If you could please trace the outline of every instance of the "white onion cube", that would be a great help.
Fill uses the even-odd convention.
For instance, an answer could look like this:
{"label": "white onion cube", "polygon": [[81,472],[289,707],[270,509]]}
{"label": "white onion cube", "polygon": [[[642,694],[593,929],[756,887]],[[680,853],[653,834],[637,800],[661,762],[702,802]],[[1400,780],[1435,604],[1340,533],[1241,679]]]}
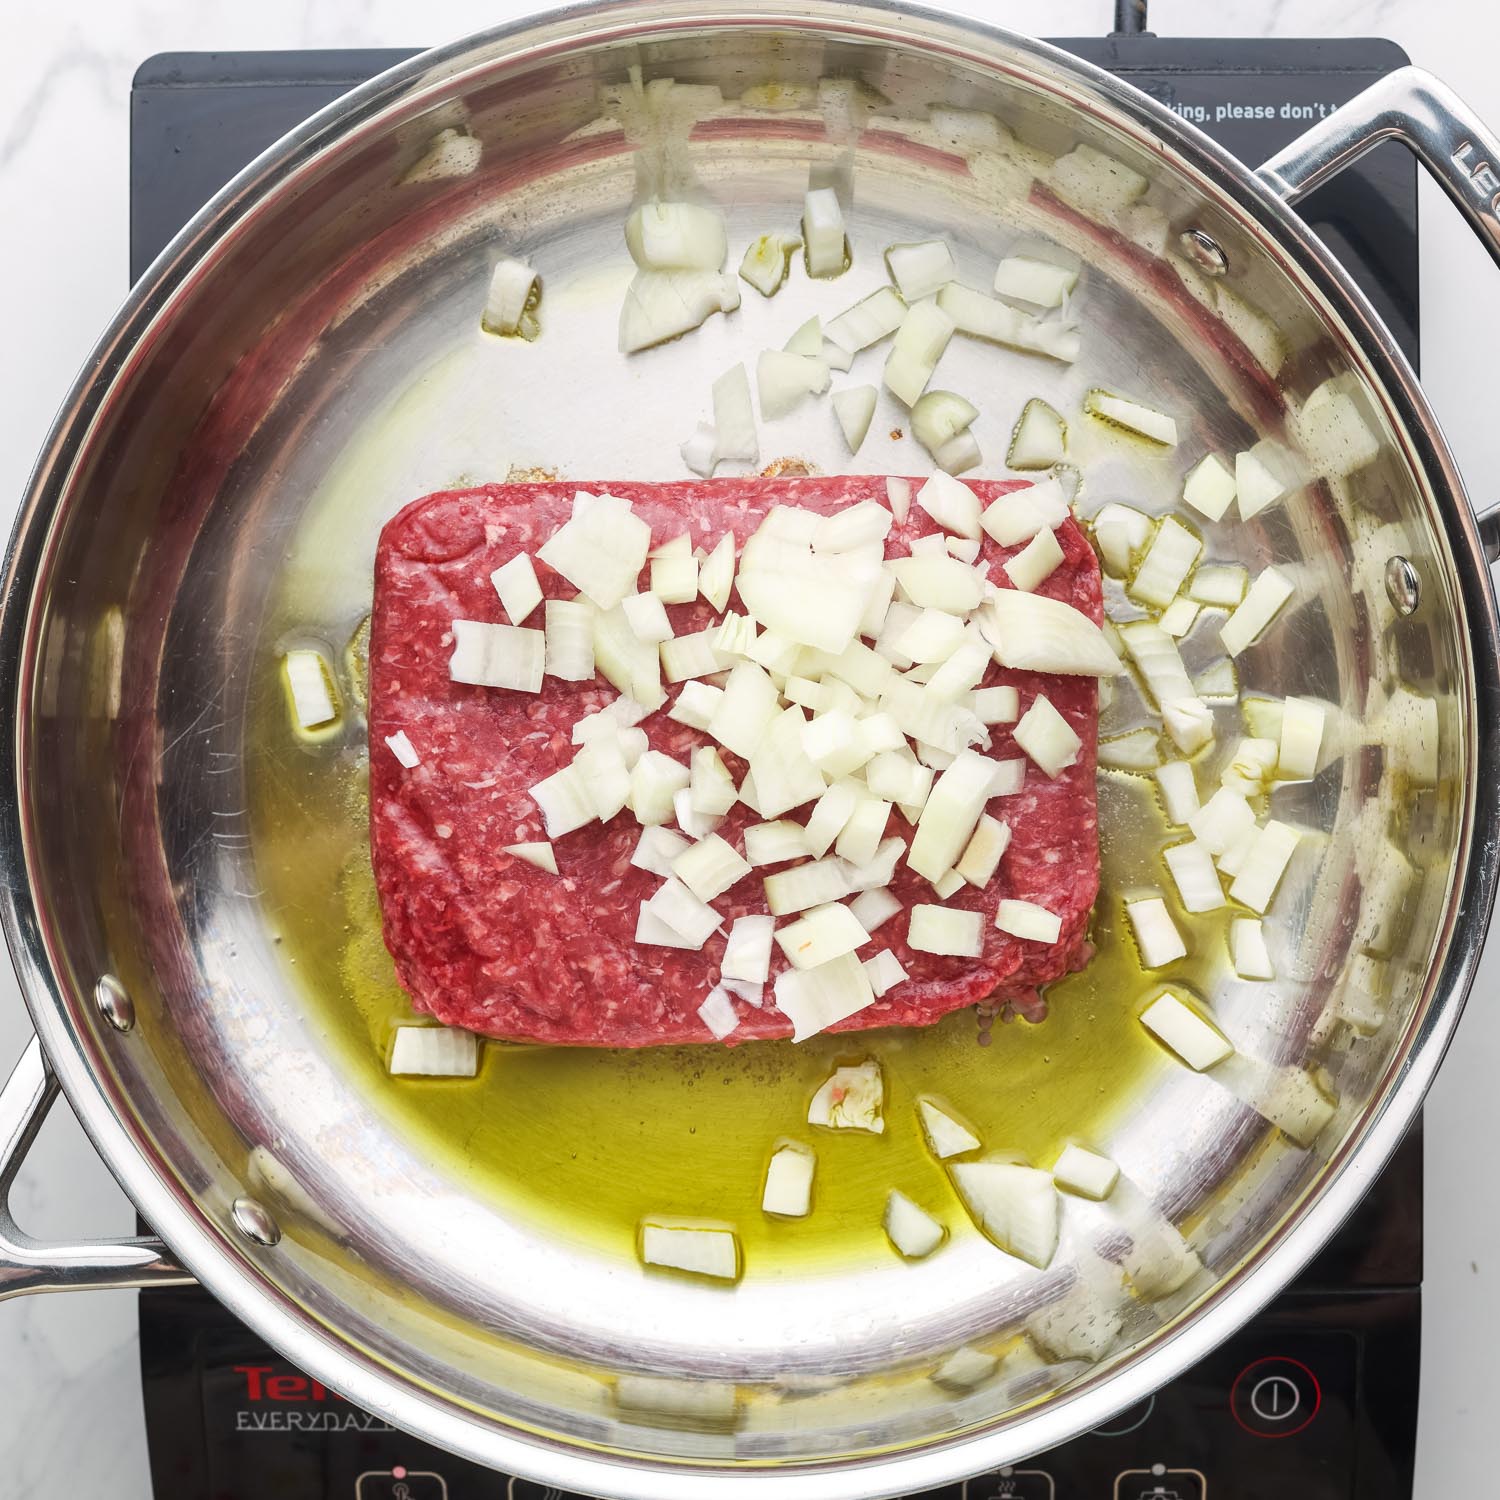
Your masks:
{"label": "white onion cube", "polygon": [[1108,1197],[1119,1178],[1119,1167],[1111,1159],[1075,1144],[1069,1144],[1063,1150],[1053,1168],[1053,1179],[1059,1186],[1080,1196],[1099,1201]]}
{"label": "white onion cube", "polygon": [[981,913],[928,904],[913,906],[909,922],[907,942],[913,950],[949,956],[979,957],[983,946],[983,922]]}
{"label": "white onion cube", "polygon": [[1169,992],[1163,991],[1141,1014],[1141,1022],[1185,1063],[1196,1071],[1204,1071],[1233,1054],[1234,1048],[1223,1035],[1194,1009]]}
{"label": "white onion cube", "polygon": [[1138,947],[1143,968],[1158,968],[1186,956],[1187,949],[1164,901],[1158,897],[1126,902],[1125,910]]}
{"label": "white onion cube", "polygon": [[762,1212],[776,1216],[793,1218],[806,1216],[810,1210],[816,1159],[812,1151],[800,1145],[789,1144],[777,1148],[769,1162],[762,1198]]}

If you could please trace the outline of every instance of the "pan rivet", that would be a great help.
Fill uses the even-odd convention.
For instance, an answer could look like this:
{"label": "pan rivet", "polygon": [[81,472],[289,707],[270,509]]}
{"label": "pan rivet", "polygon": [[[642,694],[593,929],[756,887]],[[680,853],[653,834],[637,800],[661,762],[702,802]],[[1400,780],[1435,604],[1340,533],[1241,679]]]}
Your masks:
{"label": "pan rivet", "polygon": [[112,975],[106,974],[99,979],[94,990],[95,1005],[112,1027],[123,1034],[132,1030],[136,1020],[133,1002],[121,982]]}
{"label": "pan rivet", "polygon": [[1191,228],[1180,234],[1179,243],[1186,258],[1203,274],[1213,277],[1224,275],[1228,268],[1226,252],[1212,236],[1199,228]]}
{"label": "pan rivet", "polygon": [[271,1247],[276,1245],[281,1237],[280,1228],[267,1209],[256,1199],[246,1196],[240,1196],[233,1201],[231,1213],[235,1227],[248,1239],[263,1246]]}
{"label": "pan rivet", "polygon": [[1417,609],[1420,596],[1420,579],[1416,568],[1410,560],[1399,554],[1388,559],[1385,570],[1385,582],[1390,601],[1400,616],[1409,616]]}

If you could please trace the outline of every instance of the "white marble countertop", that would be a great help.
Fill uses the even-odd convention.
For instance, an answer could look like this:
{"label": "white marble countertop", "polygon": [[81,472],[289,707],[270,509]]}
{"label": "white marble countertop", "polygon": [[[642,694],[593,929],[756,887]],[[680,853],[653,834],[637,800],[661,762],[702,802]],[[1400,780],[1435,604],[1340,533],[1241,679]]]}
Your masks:
{"label": "white marble countertop", "polygon": [[[7,330],[0,401],[0,525],[6,526],[54,410],[94,339],[127,289],[127,101],[132,73],[145,57],[161,51],[431,45],[532,9],[522,0],[130,0],[72,0],[71,4],[10,6],[0,58],[0,198],[12,205],[0,251],[0,326]],[[1493,1489],[1493,1346],[1500,1316],[1500,1191],[1480,1166],[1500,1126],[1494,1076],[1500,1065],[1500,944],[1493,941],[1457,1042],[1427,1106],[1426,1271],[1417,1495],[1423,1500],[1478,1496]],[[0,1452],[5,1453],[9,1493],[35,1500],[71,1496],[145,1500],[150,1494],[140,1402],[134,1297],[129,1294],[90,1294],[9,1302],[0,1307]],[[1152,0],[1152,29],[1168,37],[1210,30],[1223,35],[1386,36],[1458,89],[1483,115],[1500,125],[1500,9],[1461,0],[1234,0]],[[1444,200],[1424,182],[1422,246],[1424,380],[1477,496],[1489,498],[1500,477],[1500,434],[1492,393],[1496,273]],[[47,1126],[16,1190],[17,1219],[38,1235],[130,1233],[130,1208],[63,1105]],[[949,0],[953,7],[1045,35],[1098,35],[1111,24],[1109,0]],[[29,1032],[10,969],[0,962],[0,1066],[8,1068]]]}

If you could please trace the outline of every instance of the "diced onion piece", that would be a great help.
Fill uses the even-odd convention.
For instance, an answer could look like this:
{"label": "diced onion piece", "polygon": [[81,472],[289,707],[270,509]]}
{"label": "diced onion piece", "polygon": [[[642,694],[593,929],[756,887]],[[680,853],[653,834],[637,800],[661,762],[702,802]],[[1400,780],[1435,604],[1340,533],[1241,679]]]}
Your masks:
{"label": "diced onion piece", "polygon": [[801,325],[786,342],[783,346],[786,352],[800,355],[821,356],[825,342],[819,317],[814,315]]}
{"label": "diced onion piece", "polygon": [[715,435],[715,459],[755,465],[759,459],[759,445],[752,404],[748,374],[743,364],[736,364],[719,376],[712,385]]}
{"label": "diced onion piece", "polygon": [[824,328],[826,340],[854,354],[894,334],[907,314],[906,304],[893,288],[887,286],[879,289],[832,320]]}
{"label": "diced onion piece", "polygon": [[998,664],[1012,669],[1077,675],[1114,676],[1121,670],[1120,662],[1098,626],[1084,614],[1063,601],[1010,588],[998,591],[975,615],[983,638],[993,647]]}
{"label": "diced onion piece", "polygon": [[969,1129],[931,1100],[921,1099],[918,1104],[921,1125],[930,1149],[938,1159],[943,1160],[979,1149],[981,1142]]}
{"label": "diced onion piece", "polygon": [[1188,598],[1204,605],[1232,608],[1243,599],[1246,588],[1246,570],[1238,565],[1207,564],[1198,567],[1187,585],[1186,593]]}
{"label": "diced onion piece", "polygon": [[1236,973],[1240,978],[1268,980],[1274,978],[1274,970],[1267,949],[1262,922],[1258,919],[1237,917],[1231,920],[1229,937],[1232,963]]}
{"label": "diced onion piece", "polygon": [[892,350],[884,369],[883,382],[896,398],[909,407],[915,404],[930,380],[954,330],[954,321],[935,301],[925,300],[909,308],[894,338]]}
{"label": "diced onion piece", "polygon": [[825,778],[803,748],[808,724],[802,710],[794,705],[781,712],[771,724],[750,759],[750,772],[754,777],[758,808],[763,817],[772,818],[822,796],[826,785]]}
{"label": "diced onion piece", "polygon": [[664,826],[651,825],[644,827],[630,860],[631,865],[664,878],[670,877],[673,860],[690,847],[689,841]]}
{"label": "diced onion piece", "polygon": [[954,615],[966,615],[982,602],[984,595],[979,575],[974,568],[947,554],[924,553],[896,559],[888,565],[905,599],[921,609],[936,609]]}
{"label": "diced onion piece", "polygon": [[602,494],[581,514],[577,514],[556,531],[538,550],[538,556],[588,597],[600,610],[609,611],[634,590],[651,543],[651,527],[635,515],[629,502]]}
{"label": "diced onion piece", "polygon": [[874,756],[866,766],[866,782],[872,794],[882,799],[906,807],[925,804],[932,782],[932,770],[918,763],[908,750],[885,751]]}
{"label": "diced onion piece", "polygon": [[1013,795],[1020,792],[1024,787],[1026,776],[1026,760],[1019,758],[996,761],[991,790],[991,797],[999,797]]}
{"label": "diced onion piece", "polygon": [[1111,1194],[1119,1178],[1119,1167],[1112,1159],[1071,1143],[1064,1148],[1052,1170],[1053,1179],[1059,1187],[1091,1200],[1102,1201]]}
{"label": "diced onion piece", "polygon": [[1271,779],[1276,766],[1278,750],[1277,742],[1271,739],[1246,737],[1239,740],[1229,763],[1221,774],[1221,785],[1248,797],[1259,795],[1267,781]]}
{"label": "diced onion piece", "polygon": [[788,353],[778,350],[764,350],[757,359],[757,383],[762,419],[770,420],[787,415],[808,395],[820,394],[828,389],[830,377],[828,367],[820,358]]}
{"label": "diced onion piece", "polygon": [[973,694],[971,707],[982,724],[989,725],[1014,722],[1019,714],[1019,692],[1014,686],[995,686],[977,689]]}
{"label": "diced onion piece", "polygon": [[1143,967],[1158,968],[1186,956],[1187,951],[1180,934],[1163,900],[1158,897],[1126,902],[1125,911],[1135,937]]}
{"label": "diced onion piece", "polygon": [[1272,819],[1261,828],[1230,888],[1230,897],[1263,914],[1270,902],[1300,839],[1299,832],[1288,825]]}
{"label": "diced onion piece", "polygon": [[531,692],[540,691],[544,665],[544,635],[542,631],[479,621],[457,619],[452,622],[454,649],[449,662],[449,676],[455,682]]}
{"label": "diced onion piece", "polygon": [[979,466],[984,459],[972,432],[966,431],[950,439],[934,452],[933,461],[937,468],[951,475],[957,476]]}
{"label": "diced onion piece", "polygon": [[1011,837],[1011,829],[1007,824],[984,813],[980,818],[973,834],[961,857],[954,867],[957,874],[970,884],[981,888],[987,885],[993,877]]}
{"label": "diced onion piece", "polygon": [[945,702],[969,701],[969,695],[983,676],[993,659],[993,654],[986,642],[970,639],[963,642],[948,659],[934,673],[926,685],[925,691],[929,697]]}
{"label": "diced onion piece", "polygon": [[909,976],[895,954],[889,950],[882,950],[862,963],[876,998],[881,998],[897,985],[906,981]]}
{"label": "diced onion piece", "polygon": [[[996,1356],[964,1344],[957,1349],[929,1376],[933,1382],[945,1388],[961,1391],[972,1390],[989,1379],[996,1371],[1000,1363]],[[1006,1357],[1008,1364],[1015,1358],[1013,1354]],[[1041,1364],[1039,1357],[1032,1355],[1037,1365]],[[1029,1349],[1030,1345],[1023,1345],[1022,1349]]]}
{"label": "diced onion piece", "polygon": [[690,799],[695,812],[711,815],[726,815],[737,801],[737,791],[733,780],[715,748],[711,746],[700,746],[693,749],[690,760]]}
{"label": "diced onion piece", "polygon": [[683,683],[677,696],[667,711],[667,717],[696,729],[706,731],[719,704],[723,698],[723,690],[709,683],[697,680],[688,680]]}
{"label": "diced onion piece", "polygon": [[1098,763],[1102,766],[1118,769],[1150,770],[1159,765],[1161,758],[1160,737],[1154,729],[1143,727],[1126,733],[1100,740],[1098,748]]}
{"label": "diced onion piece", "polygon": [[808,274],[816,278],[828,278],[840,275],[847,268],[848,258],[845,224],[842,208],[834,189],[825,187],[810,190],[805,194],[802,228],[805,243]]}
{"label": "diced onion piece", "polygon": [[[597,610],[593,618],[593,649],[597,670],[623,694],[639,702],[653,707],[660,706],[664,696],[661,686],[661,663],[657,646],[640,640],[630,626],[621,603],[609,609]],[[668,649],[687,649],[685,644],[667,642]]]}
{"label": "diced onion piece", "polygon": [[776,932],[775,938],[790,964],[796,969],[810,969],[854,951],[869,941],[869,935],[849,906],[832,903],[814,908]]}
{"label": "diced onion piece", "polygon": [[868,433],[876,406],[878,393],[875,386],[868,384],[836,391],[832,395],[833,408],[847,447],[851,455],[857,453]]}
{"label": "diced onion piece", "polygon": [[768,977],[771,958],[774,917],[767,915],[748,915],[736,918],[730,927],[721,964],[721,980],[730,981],[764,984]]}
{"label": "diced onion piece", "polygon": [[934,390],[925,392],[910,409],[910,425],[912,433],[925,449],[935,457],[952,439],[966,432],[979,414],[971,402],[951,391]]}
{"label": "diced onion piece", "polygon": [[[896,866],[905,851],[905,840],[896,834],[882,841],[873,859],[866,864],[856,867],[845,865],[846,879],[851,890],[861,892],[888,886],[894,876]],[[866,922],[867,930],[874,931]]]}
{"label": "diced onion piece", "polygon": [[685,945],[699,950],[721,923],[718,913],[695,895],[676,877],[675,872],[686,854],[673,861],[674,875],[668,877],[648,901],[642,904],[642,910],[650,913],[683,938]]}
{"label": "diced onion piece", "polygon": [[1148,606],[1163,608],[1173,601],[1202,550],[1202,541],[1173,517],[1163,519],[1127,591],[1131,597]]}
{"label": "diced onion piece", "polygon": [[1039,695],[1013,729],[1013,741],[1050,777],[1055,779],[1061,772],[1076,763],[1082,742],[1067,721],[1044,695]]}
{"label": "diced onion piece", "polygon": [[1195,840],[1165,849],[1163,855],[1185,910],[1191,913],[1200,913],[1220,909],[1225,903],[1222,886],[1210,852],[1204,845]]}
{"label": "diced onion piece", "polygon": [[1238,697],[1239,689],[1238,677],[1233,663],[1226,658],[1219,658],[1192,678],[1193,691],[1203,700],[1232,700]]}
{"label": "diced onion piece", "polygon": [[1235,475],[1218,454],[1209,453],[1189,471],[1184,481],[1183,500],[1211,521],[1221,520],[1236,497],[1236,484]]}
{"label": "diced onion piece", "polygon": [[584,598],[574,601],[546,600],[544,610],[544,662],[546,674],[565,681],[588,681],[595,676],[593,633],[595,607]]}
{"label": "diced onion piece", "polygon": [[637,639],[645,643],[654,645],[672,639],[672,630],[662,600],[654,593],[627,595],[621,604],[626,620]]}
{"label": "diced onion piece", "polygon": [[986,508],[980,518],[981,528],[1000,546],[1007,547],[1032,539],[1044,529],[1053,530],[1069,517],[1069,506],[1056,479],[1049,478],[999,497]]}
{"label": "diced onion piece", "polygon": [[899,524],[904,524],[908,516],[911,499],[911,485],[909,480],[896,477],[887,477],[886,482],[887,499],[895,520]]}
{"label": "diced onion piece", "polygon": [[507,336],[528,332],[528,315],[534,303],[534,294],[538,281],[536,273],[527,263],[509,256],[500,258],[493,270],[480,323],[486,331]]}
{"label": "diced onion piece", "polygon": [[954,869],[945,872],[938,880],[932,883],[935,894],[942,900],[946,901],[962,889],[965,883],[962,877]]}
{"label": "diced onion piece", "polygon": [[950,248],[944,240],[891,245],[885,253],[886,265],[903,298],[910,303],[932,295],[956,278],[957,270]]}
{"label": "diced onion piece", "polygon": [[998,904],[994,924],[1000,931],[1025,940],[1054,944],[1058,941],[1061,930],[1061,917],[1033,902],[1014,899],[1002,899]]}
{"label": "diced onion piece", "polygon": [[742,661],[732,668],[724,687],[724,695],[716,707],[707,732],[726,748],[748,760],[779,713],[779,693],[767,673],[757,664]]}
{"label": "diced onion piece", "polygon": [[983,543],[978,539],[959,538],[950,536],[945,539],[946,548],[951,556],[971,565],[977,561]]}
{"label": "diced onion piece", "polygon": [[806,1216],[810,1210],[816,1158],[812,1151],[801,1145],[789,1144],[776,1148],[768,1166],[762,1198],[762,1211],[775,1216],[796,1218]]}
{"label": "diced onion piece", "polygon": [[[650,553],[650,593],[663,604],[686,604],[695,601],[699,590],[699,565],[688,533],[682,533]],[[658,639],[667,639],[672,634],[669,630]]]}
{"label": "diced onion piece", "polygon": [[912,1260],[924,1258],[938,1248],[946,1237],[946,1231],[942,1224],[917,1205],[913,1200],[897,1190],[890,1190],[883,1219],[883,1227],[892,1245],[902,1256]]}
{"label": "diced onion piece", "polygon": [[887,509],[872,501],[863,501],[833,514],[820,517],[813,536],[813,547],[817,552],[837,554],[883,542],[891,528],[893,518]]}
{"label": "diced onion piece", "polygon": [[1235,474],[1239,512],[1242,519],[1250,519],[1277,501],[1298,485],[1300,478],[1296,459],[1286,448],[1272,440],[1266,438],[1250,449],[1237,455],[1235,462]]}
{"label": "diced onion piece", "polygon": [[639,270],[628,287],[620,315],[618,345],[622,353],[639,352],[697,328],[715,312],[731,312],[740,306],[740,296],[734,275],[716,270],[687,270],[663,272]]}
{"label": "diced onion piece", "polygon": [[979,1228],[1003,1250],[1041,1269],[1051,1262],[1058,1243],[1060,1205],[1051,1174],[1010,1161],[956,1162],[950,1169],[956,1188]]}
{"label": "diced onion piece", "polygon": [[[964,621],[959,617],[938,609],[924,608],[918,617],[900,634],[895,643],[898,650],[918,663],[940,663],[946,660],[956,651],[966,638]],[[946,562],[950,559],[931,559],[935,562]]]}
{"label": "diced onion piece", "polygon": [[1089,392],[1084,401],[1084,410],[1090,415],[1110,425],[1130,431],[1163,446],[1175,446],[1177,441],[1177,428],[1175,420],[1167,415],[1136,401],[1096,389]]}
{"label": "diced onion piece", "polygon": [[1007,466],[1018,471],[1048,469],[1063,461],[1066,455],[1066,425],[1061,416],[1044,400],[1034,397],[1025,403],[1012,434],[1006,460]]}
{"label": "diced onion piece", "polygon": [[[839,1067],[818,1090],[809,1105],[808,1123],[835,1129],[857,1129],[877,1134],[884,1133],[883,1107],[884,1099],[883,1078],[879,1064],[871,1059],[858,1065]],[[859,967],[852,958],[840,961]]]}
{"label": "diced onion piece", "polygon": [[551,874],[558,874],[558,868],[553,847],[549,842],[525,842],[503,847],[503,851]]}
{"label": "diced onion piece", "polygon": [[520,626],[544,598],[529,554],[521,552],[492,572],[490,578],[505,611],[513,625]]}
{"label": "diced onion piece", "polygon": [[810,853],[821,858],[842,831],[860,800],[861,792],[852,781],[838,781],[820,796],[803,831],[804,840]]}
{"label": "diced onion piece", "polygon": [[860,799],[843,827],[836,836],[835,847],[837,855],[855,866],[866,864],[876,857],[889,821],[891,803],[867,796]]}
{"label": "diced onion piece", "polygon": [[764,882],[765,896],[770,912],[776,916],[791,915],[815,906],[838,900],[851,893],[848,868],[841,860],[831,856],[767,876]]}
{"label": "diced onion piece", "polygon": [[1258,638],[1293,594],[1294,588],[1290,580],[1274,566],[1267,566],[1253,581],[1243,601],[1220,627],[1220,636],[1228,655],[1237,656]]}
{"label": "diced onion piece", "polygon": [[1288,697],[1284,704],[1277,760],[1278,773],[1286,779],[1311,779],[1316,773],[1327,711],[1322,704],[1306,698]]}
{"label": "diced onion piece", "polygon": [[761,866],[809,856],[811,852],[804,827],[790,820],[780,820],[750,825],[744,831],[746,857],[752,866]]}
{"label": "diced onion piece", "polygon": [[723,265],[727,251],[725,226],[721,215],[712,208],[685,202],[652,202],[636,207],[627,218],[625,232],[627,247],[637,266],[647,271],[717,270]]}
{"label": "diced onion piece", "polygon": [[845,374],[851,370],[854,357],[853,353],[830,340],[824,339],[821,351],[821,357],[830,370]]}
{"label": "diced onion piece", "polygon": [[1345,477],[1371,462],[1379,452],[1382,441],[1366,420],[1361,409],[1367,399],[1362,390],[1350,384],[1352,377],[1344,376],[1326,380],[1311,392],[1297,418],[1298,437],[1316,472],[1337,477]]}
{"label": "diced onion piece", "polygon": [[1025,255],[1010,255],[1000,261],[994,277],[994,291],[1002,297],[1044,308],[1061,307],[1077,285],[1079,268],[1055,264]]}
{"label": "diced onion piece", "polygon": [[850,904],[850,909],[868,933],[872,933],[902,909],[901,901],[885,887],[874,887],[861,891]]}
{"label": "diced onion piece", "polygon": [[1125,576],[1131,569],[1135,556],[1146,544],[1152,529],[1150,517],[1135,508],[1111,502],[1102,508],[1091,523],[1095,539],[1107,569],[1117,576]]}
{"label": "diced onion piece", "polygon": [[405,1025],[396,1027],[388,1062],[388,1073],[399,1076],[474,1077],[478,1069],[477,1037],[471,1032],[455,1028],[425,1025]]}
{"label": "diced onion piece", "polygon": [[1195,694],[1176,642],[1158,626],[1145,621],[1134,621],[1118,626],[1118,635],[1138,668],[1148,693],[1162,713],[1164,724],[1172,740],[1184,753],[1191,754],[1213,739],[1214,731],[1212,712]]}
{"label": "diced onion piece", "polygon": [[1170,992],[1164,991],[1141,1013],[1141,1022],[1187,1065],[1197,1071],[1204,1071],[1234,1054],[1234,1048],[1222,1034],[1195,1010]]}
{"label": "diced onion piece", "polygon": [[625,761],[624,748],[619,738],[601,736],[587,742],[575,757],[571,767],[591,801],[596,819],[606,821],[622,810],[628,802],[631,788],[631,772]]}
{"label": "diced onion piece", "polygon": [[642,1258],[645,1263],[721,1280],[735,1280],[739,1274],[738,1241],[730,1230],[648,1224],[643,1226],[641,1248]]}
{"label": "diced onion piece", "polygon": [[682,788],[673,794],[673,811],[677,826],[695,842],[705,838],[714,831],[722,821],[722,815],[700,813],[693,807],[689,788]]}
{"label": "diced onion piece", "polygon": [[739,267],[739,276],[768,298],[776,293],[787,277],[792,254],[803,246],[800,236],[769,233],[758,237],[748,245]]}
{"label": "diced onion piece", "polygon": [[671,821],[675,809],[675,797],[688,783],[688,769],[659,750],[649,750],[630,768],[630,810],[637,822],[649,828]]}
{"label": "diced onion piece", "polygon": [[1163,610],[1159,620],[1160,628],[1168,635],[1174,638],[1180,638],[1188,634],[1200,611],[1201,606],[1193,600],[1179,596]]}
{"label": "diced onion piece", "polygon": [[726,533],[715,546],[701,565],[698,574],[698,588],[703,597],[718,611],[723,611],[727,605],[733,581],[735,565],[735,539],[733,533]]}
{"label": "diced onion piece", "polygon": [[704,422],[699,422],[690,438],[680,445],[679,452],[685,466],[701,477],[711,477],[717,464],[717,435],[712,425]]}
{"label": "diced onion piece", "polygon": [[728,992],[721,985],[711,989],[698,1011],[698,1016],[717,1040],[723,1040],[739,1027],[739,1018]]}
{"label": "diced onion piece", "polygon": [[737,576],[739,593],[748,611],[761,625],[778,630],[790,640],[837,654],[843,651],[856,636],[880,570],[879,565],[856,554],[819,555],[793,545],[752,552],[748,543]]}
{"label": "diced onion piece", "polygon": [[413,769],[420,764],[420,757],[405,731],[399,731],[385,738],[385,742],[396,758],[400,765],[407,769]]}
{"label": "diced onion piece", "polygon": [[938,292],[938,304],[953,320],[957,330],[967,335],[1067,362],[1076,361],[1081,351],[1081,332],[1073,322],[1052,318],[1043,319],[954,281]]}
{"label": "diced onion piece", "polygon": [[916,501],[944,530],[963,537],[978,539],[981,533],[980,526],[981,503],[977,495],[969,486],[940,470],[931,476],[916,495]]}
{"label": "diced onion piece", "polygon": [[913,950],[949,956],[978,957],[983,949],[983,926],[981,913],[930,904],[917,904],[912,908],[908,930],[907,943]]}
{"label": "diced onion piece", "polygon": [[1064,562],[1064,554],[1054,532],[1042,528],[1022,550],[1003,564],[1004,570],[1016,589],[1031,593]]}
{"label": "diced onion piece", "polygon": [[1218,868],[1222,874],[1232,877],[1237,875],[1244,864],[1259,835],[1259,828],[1252,824],[1247,830],[1236,838],[1224,852],[1217,857]]}
{"label": "diced onion piece", "polygon": [[[794,1024],[793,1042],[799,1042],[856,1013],[874,1001],[874,995],[869,978],[856,954],[848,953],[812,968],[786,970],[775,980],[774,991],[776,1005]],[[839,1124],[837,1119],[817,1119],[810,1110],[809,1122],[816,1124]],[[838,1114],[840,1100],[830,1100],[830,1113]],[[857,1128],[883,1129],[883,1121]]]}
{"label": "diced onion piece", "polygon": [[938,777],[924,806],[907,858],[908,865],[927,880],[936,881],[959,862],[989,798],[993,779],[993,762],[970,748],[959,752],[953,764]]}
{"label": "diced onion piece", "polygon": [[1198,811],[1200,806],[1193,769],[1187,761],[1172,761],[1156,768],[1154,772],[1165,808],[1168,821],[1174,825],[1186,825]]}
{"label": "diced onion piece", "polygon": [[673,875],[679,880],[702,902],[711,902],[752,871],[751,866],[724,840],[716,834],[709,834],[676,858],[672,866]]}

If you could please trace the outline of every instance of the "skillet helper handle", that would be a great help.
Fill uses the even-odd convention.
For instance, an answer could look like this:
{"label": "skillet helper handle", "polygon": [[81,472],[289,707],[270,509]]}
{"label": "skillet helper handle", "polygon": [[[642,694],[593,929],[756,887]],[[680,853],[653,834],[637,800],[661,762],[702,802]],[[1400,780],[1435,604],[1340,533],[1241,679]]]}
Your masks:
{"label": "skillet helper handle", "polygon": [[23,1233],[15,1223],[9,1201],[15,1178],[59,1090],[38,1039],[33,1037],[0,1093],[0,1300],[30,1293],[100,1288],[125,1288],[192,1284],[195,1278],[171,1260],[161,1240],[147,1238],[89,1241],[73,1244],[40,1242]]}
{"label": "skillet helper handle", "polygon": [[[1422,69],[1408,66],[1393,71],[1303,133],[1261,166],[1256,174],[1272,192],[1291,205],[1385,140],[1397,140],[1409,148],[1458,208],[1495,261],[1500,265],[1500,140],[1449,87]],[[1486,555],[1492,563],[1500,560],[1500,502],[1477,506],[1476,520]]]}

